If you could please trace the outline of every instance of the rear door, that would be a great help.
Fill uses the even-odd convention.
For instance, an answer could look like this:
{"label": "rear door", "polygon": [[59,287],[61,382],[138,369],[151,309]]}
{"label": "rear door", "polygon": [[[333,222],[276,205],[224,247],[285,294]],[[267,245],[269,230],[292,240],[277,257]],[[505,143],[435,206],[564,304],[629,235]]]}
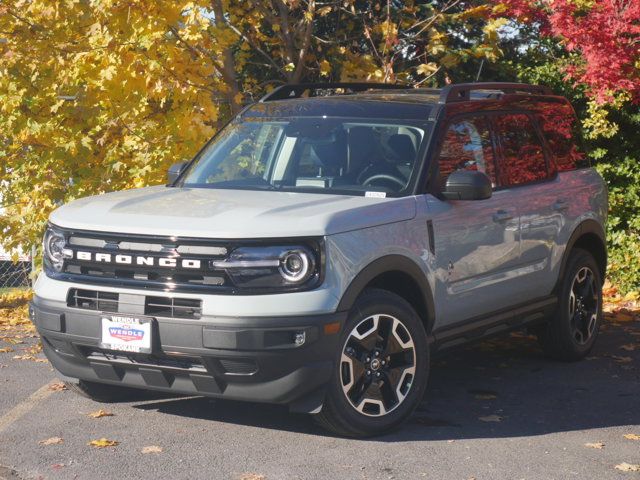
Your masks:
{"label": "rear door", "polygon": [[550,276],[551,268],[551,256],[560,231],[565,221],[564,216],[566,208],[569,204],[571,193],[561,191],[547,154],[533,117],[525,112],[513,112],[491,116],[498,144],[498,167],[501,173],[499,182],[505,193],[505,201],[517,208],[520,222],[520,245],[521,251],[518,268],[513,270],[510,291],[522,302],[541,297],[548,294],[554,283]]}
{"label": "rear door", "polygon": [[[436,298],[435,307],[439,326],[448,326],[470,318],[485,314],[518,302],[507,285],[511,281],[512,271],[518,267],[520,260],[519,231],[519,214],[508,190],[495,190],[491,199],[470,201],[458,201],[442,200],[432,195],[426,196],[433,232],[436,268],[435,293]],[[468,115],[455,117],[446,124],[437,160],[439,164],[441,182],[443,186],[449,174],[456,170],[467,169],[479,170],[488,175],[495,187],[499,187],[495,158],[495,150],[489,126],[489,118],[484,115]]]}

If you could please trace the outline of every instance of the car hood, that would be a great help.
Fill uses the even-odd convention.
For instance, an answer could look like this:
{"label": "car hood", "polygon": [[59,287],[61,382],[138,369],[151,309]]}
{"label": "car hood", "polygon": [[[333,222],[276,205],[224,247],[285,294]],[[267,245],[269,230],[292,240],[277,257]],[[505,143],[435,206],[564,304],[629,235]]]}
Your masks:
{"label": "car hood", "polygon": [[123,233],[204,238],[273,238],[328,235],[411,219],[416,215],[416,197],[388,198],[302,193],[195,188],[181,188],[158,186],[117,192],[80,199],[60,207],[51,214],[50,221],[59,227],[82,230]]}

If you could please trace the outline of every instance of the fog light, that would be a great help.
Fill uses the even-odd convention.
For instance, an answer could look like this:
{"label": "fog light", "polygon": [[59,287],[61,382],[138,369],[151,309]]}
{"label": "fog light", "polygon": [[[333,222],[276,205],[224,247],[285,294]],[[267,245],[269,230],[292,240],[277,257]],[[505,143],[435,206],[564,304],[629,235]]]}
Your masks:
{"label": "fog light", "polygon": [[305,332],[296,332],[295,335],[294,342],[296,346],[300,346],[304,344],[306,339],[306,335]]}

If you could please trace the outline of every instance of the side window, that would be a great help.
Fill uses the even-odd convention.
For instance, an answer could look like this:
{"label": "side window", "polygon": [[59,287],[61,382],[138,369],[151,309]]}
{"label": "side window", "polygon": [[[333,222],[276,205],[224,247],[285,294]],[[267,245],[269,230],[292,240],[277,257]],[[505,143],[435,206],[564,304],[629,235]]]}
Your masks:
{"label": "side window", "polygon": [[542,128],[543,133],[550,151],[557,165],[558,171],[566,171],[588,166],[588,161],[585,154],[581,150],[579,146],[580,131],[578,122],[572,108],[567,104],[556,104],[546,103],[541,105],[537,118]]}
{"label": "side window", "polygon": [[519,185],[548,178],[548,171],[542,143],[529,116],[524,114],[508,114],[495,117],[496,132],[502,149],[504,168],[504,175],[501,176],[507,185]]}
{"label": "side window", "polygon": [[449,125],[446,131],[438,159],[441,178],[443,184],[451,173],[458,170],[475,170],[483,172],[489,177],[494,188],[497,184],[495,162],[489,126],[486,117],[476,116],[467,118],[456,120]]}

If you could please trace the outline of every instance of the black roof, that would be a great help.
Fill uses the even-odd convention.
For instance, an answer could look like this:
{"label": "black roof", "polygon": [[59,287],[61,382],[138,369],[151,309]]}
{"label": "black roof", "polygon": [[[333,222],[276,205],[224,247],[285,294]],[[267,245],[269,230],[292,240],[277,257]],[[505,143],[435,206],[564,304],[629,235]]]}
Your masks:
{"label": "black roof", "polygon": [[279,100],[256,103],[243,113],[244,117],[282,118],[291,117],[312,117],[325,116],[332,117],[404,119],[409,120],[426,120],[436,103],[435,99],[429,102],[424,99],[416,100],[416,95],[406,96],[389,92],[383,95],[367,94],[322,97],[300,98],[288,100]]}
{"label": "black roof", "polygon": [[440,89],[422,88],[391,84],[353,83],[288,84],[277,88],[245,111],[243,117],[329,116],[368,118],[400,118],[410,120],[425,120],[436,106],[466,102],[478,99],[489,100],[493,99],[497,100],[508,94],[516,94],[520,97],[537,98],[554,96],[549,87],[514,83],[498,82],[485,83],[453,84]]}

